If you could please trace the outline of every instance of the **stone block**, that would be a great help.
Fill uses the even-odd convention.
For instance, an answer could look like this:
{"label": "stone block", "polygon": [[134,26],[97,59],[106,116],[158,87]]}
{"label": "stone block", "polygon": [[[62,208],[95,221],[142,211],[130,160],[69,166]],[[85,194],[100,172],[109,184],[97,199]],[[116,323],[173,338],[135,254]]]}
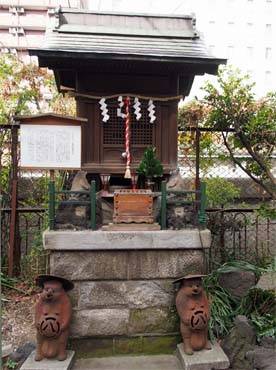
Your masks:
{"label": "stone block", "polygon": [[34,359],[35,355],[35,351],[34,350],[23,364],[20,369],[23,370],[68,370],[72,368],[73,363],[73,359],[75,352],[73,351],[67,351],[67,359],[64,361],[59,361],[55,359],[44,359],[41,361],[35,361]]}
{"label": "stone block", "polygon": [[80,251],[70,252],[65,251],[61,252],[57,252],[51,253],[50,260],[50,268],[51,274],[61,276],[73,280],[90,280],[127,279],[127,253],[119,251],[96,251],[78,252]]}
{"label": "stone block", "polygon": [[66,251],[62,252],[52,252],[50,258],[50,268],[51,274],[61,276],[73,280],[81,281],[86,280],[134,280],[176,278],[183,275],[193,273],[201,273],[203,264],[203,253],[199,250],[140,250],[138,251],[104,251],[70,252]]}
{"label": "stone block", "polygon": [[172,280],[167,281],[161,280],[156,280],[152,281],[108,281],[80,282],[80,290],[78,307],[81,309],[96,308],[104,307],[109,308],[120,306],[125,306],[129,308],[140,308],[164,306],[169,306],[173,304],[174,298],[174,294]]}
{"label": "stone block", "polygon": [[160,250],[158,251],[149,250],[145,251],[129,251],[128,270],[128,279],[148,279],[171,278],[176,278],[186,274],[201,273],[203,265],[203,253],[199,250]]}
{"label": "stone block", "polygon": [[206,370],[225,369],[229,369],[229,361],[227,357],[221,348],[217,343],[213,344],[211,350],[203,350],[196,352],[192,355],[188,355],[184,353],[183,347],[183,343],[177,344],[177,356],[179,359],[184,370]]}
{"label": "stone block", "polygon": [[130,320],[128,329],[129,334],[150,333],[172,333],[177,331],[179,326],[178,317],[174,310],[170,310],[169,308],[164,308],[153,307],[149,308],[132,310],[130,312]]}
{"label": "stone block", "polygon": [[128,329],[129,315],[129,310],[125,309],[98,309],[94,310],[88,310],[74,311],[73,314],[72,324],[70,329],[72,337],[101,336],[122,335],[127,334]]}

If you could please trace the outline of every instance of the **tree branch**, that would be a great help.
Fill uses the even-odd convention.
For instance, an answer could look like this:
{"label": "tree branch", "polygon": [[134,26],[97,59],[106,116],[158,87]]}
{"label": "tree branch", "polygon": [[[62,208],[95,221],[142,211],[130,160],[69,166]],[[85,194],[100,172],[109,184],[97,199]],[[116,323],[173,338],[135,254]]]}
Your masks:
{"label": "tree branch", "polygon": [[222,135],[224,143],[230,155],[232,161],[240,167],[252,180],[258,184],[273,198],[274,198],[274,194],[273,191],[270,190],[269,187],[260,180],[251,174],[251,172],[246,169],[234,156],[233,152],[227,141],[227,139],[224,132],[222,132]]}
{"label": "tree branch", "polygon": [[260,167],[265,173],[271,182],[274,186],[276,185],[276,181],[274,177],[262,160],[259,155],[255,152],[253,150],[250,144],[243,133],[239,130],[236,132],[243,145],[251,156],[258,164]]}

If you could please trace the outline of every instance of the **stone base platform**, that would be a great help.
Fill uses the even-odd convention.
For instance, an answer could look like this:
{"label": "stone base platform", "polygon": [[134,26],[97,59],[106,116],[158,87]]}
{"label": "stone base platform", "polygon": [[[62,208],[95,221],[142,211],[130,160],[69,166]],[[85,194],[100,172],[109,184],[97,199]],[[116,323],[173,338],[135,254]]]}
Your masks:
{"label": "stone base platform", "polygon": [[228,369],[230,365],[229,361],[227,357],[219,345],[216,343],[212,345],[212,349],[210,350],[195,351],[193,355],[188,355],[184,353],[183,347],[183,343],[177,344],[177,356],[181,363],[184,370],[203,370]]}
{"label": "stone base platform", "polygon": [[67,359],[64,361],[59,361],[55,359],[44,359],[41,361],[35,361],[34,359],[35,355],[35,351],[34,350],[23,364],[20,369],[23,370],[68,370],[72,369],[73,364],[73,360],[75,353],[74,351],[67,351]]}
{"label": "stone base platform", "polygon": [[157,354],[172,353],[172,345],[176,349],[177,338],[179,334],[179,320],[175,307],[175,288],[172,283],[175,279],[187,274],[196,274],[204,272],[204,249],[210,246],[210,230],[186,229],[188,230],[126,231],[67,231],[45,231],[44,236],[44,248],[50,251],[50,273],[72,280],[75,287],[70,293],[73,309],[71,332],[72,349],[78,353],[82,352],[82,357],[94,357],[124,354]]}

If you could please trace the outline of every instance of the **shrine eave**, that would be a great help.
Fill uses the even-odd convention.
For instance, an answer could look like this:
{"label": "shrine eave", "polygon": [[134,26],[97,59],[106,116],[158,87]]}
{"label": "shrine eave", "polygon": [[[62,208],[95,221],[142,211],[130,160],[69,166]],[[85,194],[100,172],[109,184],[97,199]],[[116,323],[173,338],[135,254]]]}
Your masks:
{"label": "shrine eave", "polygon": [[40,66],[53,68],[54,67],[73,67],[74,64],[80,66],[80,64],[89,66],[91,63],[95,65],[104,62],[111,61],[120,63],[121,65],[128,61],[129,62],[133,62],[133,66],[137,63],[142,62],[144,66],[147,64],[153,64],[155,68],[159,69],[168,68],[181,72],[181,70],[186,71],[186,67],[188,66],[191,73],[193,69],[196,74],[204,74],[202,73],[216,74],[220,64],[226,64],[227,60],[226,59],[207,57],[196,57],[190,56],[176,57],[164,56],[144,55],[126,54],[100,53],[80,52],[63,50],[39,49],[29,49],[29,54],[38,57]]}

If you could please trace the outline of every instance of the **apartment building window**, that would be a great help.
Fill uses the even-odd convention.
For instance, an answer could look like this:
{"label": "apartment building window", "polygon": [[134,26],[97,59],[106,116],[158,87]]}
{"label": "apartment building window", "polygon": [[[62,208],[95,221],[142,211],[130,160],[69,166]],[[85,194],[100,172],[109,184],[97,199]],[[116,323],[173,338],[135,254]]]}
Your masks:
{"label": "apartment building window", "polygon": [[268,89],[272,84],[272,72],[270,70],[266,70],[268,71],[265,71],[265,84]]}
{"label": "apartment building window", "polygon": [[234,46],[233,45],[229,45],[227,49],[228,56],[229,58],[233,58],[234,56]]}
{"label": "apartment building window", "polygon": [[254,55],[254,48],[252,46],[248,46],[246,49],[247,58],[252,58]]}
{"label": "apartment building window", "polygon": [[272,49],[271,47],[267,47],[265,50],[265,59],[267,60],[271,60],[272,56]]}

